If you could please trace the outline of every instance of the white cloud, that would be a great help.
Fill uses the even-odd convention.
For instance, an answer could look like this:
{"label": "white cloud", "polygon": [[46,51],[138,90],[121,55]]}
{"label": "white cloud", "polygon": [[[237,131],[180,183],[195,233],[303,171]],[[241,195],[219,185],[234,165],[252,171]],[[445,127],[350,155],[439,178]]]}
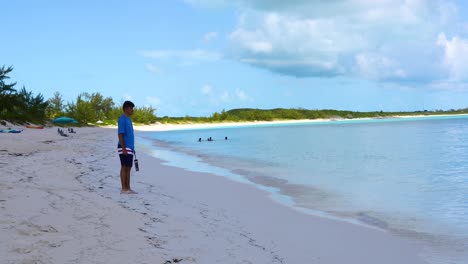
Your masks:
{"label": "white cloud", "polygon": [[246,92],[240,89],[236,89],[235,93],[236,93],[237,98],[242,101],[249,101],[253,100],[245,93]]}
{"label": "white cloud", "polygon": [[458,7],[458,2],[451,0],[287,0],[184,0],[190,4],[200,7],[211,7],[228,6],[238,9],[238,23],[229,35],[229,56],[241,62],[281,74],[298,77],[328,77],[343,76],[354,78],[373,80],[405,86],[412,83],[434,87],[453,87],[457,89],[467,86],[463,82],[468,81],[468,52],[468,23],[462,14],[458,14],[463,10]]}
{"label": "white cloud", "polygon": [[207,84],[207,85],[202,86],[200,90],[201,94],[205,96],[205,100],[212,104],[217,105],[228,103],[243,101],[252,101],[252,99],[245,91],[241,89],[237,89],[233,91],[225,90],[221,92],[216,91],[212,86]]}
{"label": "white cloud", "polygon": [[[428,83],[450,73],[440,68],[441,50],[435,43],[439,32],[459,31],[468,34],[466,23],[459,18],[457,6],[452,1],[432,0],[337,0],[332,1],[308,0],[273,1],[269,0],[233,0],[234,5],[239,9],[239,19],[236,27],[229,36],[231,56],[242,62],[278,73],[298,77],[345,76],[395,82],[423,82]],[[211,4],[223,5],[226,1],[212,1]]]}
{"label": "white cloud", "polygon": [[368,79],[380,80],[381,79],[404,79],[407,75],[404,70],[399,67],[398,62],[390,58],[383,56],[379,54],[365,53],[357,54],[355,58],[358,71],[358,74]]}
{"label": "white cloud", "polygon": [[[338,64],[338,58],[337,53],[346,49],[340,45],[344,42],[335,41],[329,37],[324,36],[324,32],[331,32],[329,21],[316,21],[308,19],[300,19],[274,13],[262,14],[252,13],[244,15],[243,24],[230,34],[230,39],[239,60],[243,62],[284,74],[298,76],[304,76],[328,74],[337,75],[341,70]],[[355,43],[359,42],[358,36],[354,41]]]}
{"label": "white cloud", "polygon": [[124,100],[131,100],[134,98],[132,96],[128,94],[124,94],[123,96]]}
{"label": "white cloud", "polygon": [[328,19],[320,19],[302,18],[276,13],[263,13],[253,12],[245,14],[238,28],[229,35],[235,54],[241,61],[269,69],[276,72],[299,77],[316,76],[334,76],[344,74],[342,59],[358,50],[364,50],[369,44],[362,36],[361,32],[354,32],[349,28],[339,28],[341,23]]}
{"label": "white cloud", "polygon": [[453,81],[464,81],[468,80],[468,39],[461,38],[456,36],[449,40],[444,33],[440,33],[437,40],[437,44],[443,48],[444,52],[444,64],[448,69],[450,73],[449,78]]}
{"label": "white cloud", "polygon": [[224,91],[221,95],[220,97],[221,101],[225,101],[223,102],[229,101],[230,97],[230,95],[228,91]]}
{"label": "white cloud", "polygon": [[458,8],[453,2],[445,1],[441,1],[439,6],[440,14],[440,21],[445,24],[449,26],[454,26],[451,24],[454,19],[458,19]]}
{"label": "white cloud", "polygon": [[201,93],[205,95],[210,95],[212,92],[212,87],[209,85],[204,85],[201,89]]}
{"label": "white cloud", "polygon": [[145,68],[149,71],[153,73],[158,74],[162,73],[162,69],[159,67],[153,64],[151,64],[149,63],[145,65]]}
{"label": "white cloud", "polygon": [[268,53],[272,52],[273,48],[271,43],[266,41],[252,41],[254,42],[250,42],[246,43],[246,46],[252,51],[256,53]]}
{"label": "white cloud", "polygon": [[216,32],[209,32],[205,34],[203,38],[203,39],[205,42],[209,42],[217,38],[218,37],[218,33]]}
{"label": "white cloud", "polygon": [[147,96],[146,99],[147,102],[152,105],[160,105],[161,103],[161,102],[160,98],[152,96]]}
{"label": "white cloud", "polygon": [[430,87],[437,90],[448,90],[453,91],[464,92],[468,91],[468,83],[466,82],[455,81],[447,80],[437,80],[439,81],[435,81],[428,86]]}

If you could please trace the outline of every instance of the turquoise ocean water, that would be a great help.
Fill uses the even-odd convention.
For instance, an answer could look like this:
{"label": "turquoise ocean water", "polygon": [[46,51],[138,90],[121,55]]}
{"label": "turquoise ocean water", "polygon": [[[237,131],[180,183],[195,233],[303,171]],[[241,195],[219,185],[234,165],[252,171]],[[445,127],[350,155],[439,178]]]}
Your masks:
{"label": "turquoise ocean water", "polygon": [[[275,200],[308,213],[325,215],[362,223],[391,231],[399,235],[423,241],[427,246],[425,257],[432,263],[468,263],[468,116],[449,116],[444,117],[366,120],[351,120],[281,125],[268,125],[140,133],[140,143],[156,157],[166,160],[168,164],[196,171],[209,172],[243,182],[247,182],[270,192]],[[215,141],[206,141],[211,136]]]}

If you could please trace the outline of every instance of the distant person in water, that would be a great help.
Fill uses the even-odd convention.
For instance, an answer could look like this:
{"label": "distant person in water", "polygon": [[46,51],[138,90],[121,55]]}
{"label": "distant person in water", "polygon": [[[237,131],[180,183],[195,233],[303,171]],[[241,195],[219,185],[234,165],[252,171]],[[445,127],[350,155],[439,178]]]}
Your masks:
{"label": "distant person in water", "polygon": [[225,140],[228,140],[228,137],[226,135]]}
{"label": "distant person in water", "polygon": [[212,137],[210,137],[206,140],[210,141],[213,141]]}
{"label": "distant person in water", "polygon": [[122,185],[121,193],[130,194],[136,194],[137,192],[133,191],[130,187],[130,174],[133,163],[133,159],[135,151],[134,142],[134,132],[132,122],[130,118],[134,111],[134,104],[130,101],[125,101],[123,105],[123,113],[118,120],[118,151],[121,163],[120,178],[121,176],[121,187]]}
{"label": "distant person in water", "polygon": [[202,139],[200,138],[197,140],[200,142],[202,142]]}

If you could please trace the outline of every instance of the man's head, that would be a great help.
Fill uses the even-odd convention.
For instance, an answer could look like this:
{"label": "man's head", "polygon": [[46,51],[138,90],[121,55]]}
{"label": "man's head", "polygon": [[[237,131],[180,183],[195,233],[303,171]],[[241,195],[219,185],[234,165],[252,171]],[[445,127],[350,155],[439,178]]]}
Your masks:
{"label": "man's head", "polygon": [[123,105],[123,110],[125,114],[125,115],[130,116],[132,115],[134,110],[132,109],[136,106],[130,101],[125,101]]}

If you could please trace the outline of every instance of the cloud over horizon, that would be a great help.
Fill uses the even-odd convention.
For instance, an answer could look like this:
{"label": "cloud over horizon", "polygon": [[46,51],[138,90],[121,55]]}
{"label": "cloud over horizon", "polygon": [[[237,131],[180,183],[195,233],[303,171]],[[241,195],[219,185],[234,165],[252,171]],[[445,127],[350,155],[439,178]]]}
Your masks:
{"label": "cloud over horizon", "polygon": [[296,0],[289,1],[271,0],[236,0],[232,1],[214,0],[186,0],[191,4],[206,7],[214,7],[228,5],[238,9],[238,23],[228,36],[230,56],[243,63],[284,75],[299,77],[329,77],[344,76],[354,78],[390,82],[414,82],[426,84],[448,80],[463,81],[468,74],[465,65],[468,41],[466,22],[462,20],[457,6],[454,2],[438,0],[434,1],[426,0],[352,0],[316,1]]}

